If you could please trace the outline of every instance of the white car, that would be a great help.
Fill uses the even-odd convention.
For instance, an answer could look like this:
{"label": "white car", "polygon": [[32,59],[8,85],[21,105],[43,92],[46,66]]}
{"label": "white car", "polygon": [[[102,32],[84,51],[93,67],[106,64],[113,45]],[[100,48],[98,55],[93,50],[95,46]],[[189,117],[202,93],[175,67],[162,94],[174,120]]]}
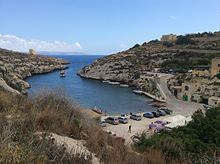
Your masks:
{"label": "white car", "polygon": [[132,119],[138,121],[142,120],[142,119],[141,115],[135,114],[133,114],[129,117]]}
{"label": "white car", "polygon": [[119,117],[118,120],[119,118],[119,122],[124,124],[128,123],[128,119],[125,117]]}

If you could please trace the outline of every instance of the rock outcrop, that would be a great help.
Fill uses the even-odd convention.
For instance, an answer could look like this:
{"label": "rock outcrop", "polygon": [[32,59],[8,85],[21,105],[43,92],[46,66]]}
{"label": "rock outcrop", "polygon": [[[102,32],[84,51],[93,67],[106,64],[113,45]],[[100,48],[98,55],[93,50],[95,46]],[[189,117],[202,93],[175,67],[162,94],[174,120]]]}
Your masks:
{"label": "rock outcrop", "polygon": [[156,88],[155,83],[153,78],[150,78],[149,74],[152,70],[152,68],[158,68],[161,63],[166,56],[171,56],[176,53],[173,51],[167,51],[166,47],[165,47],[160,43],[149,44],[137,45],[130,49],[126,51],[118,53],[114,55],[107,56],[101,59],[96,60],[94,63],[81,69],[79,73],[78,73],[81,77],[88,78],[104,80],[110,80],[128,84],[144,91],[152,93],[156,92]]}
{"label": "rock outcrop", "polygon": [[68,62],[61,59],[57,59],[55,58],[37,55],[29,55],[29,54],[10,51],[8,50],[0,49],[0,89],[8,91],[17,94],[26,94],[27,90],[30,86],[24,79],[35,74],[37,74],[48,73],[56,70],[68,68],[67,67]]}
{"label": "rock outcrop", "polygon": [[[162,73],[172,68],[173,64],[175,64],[176,59],[182,61],[186,61],[183,66],[188,64],[188,60],[196,59],[196,60],[201,58],[201,60],[207,59],[208,62],[212,56],[220,53],[220,32],[215,33],[208,33],[194,34],[183,36],[178,36],[176,41],[169,42],[165,42],[157,40],[153,40],[147,43],[140,45],[136,45],[126,51],[120,52],[116,54],[110,55],[103,58],[97,60],[92,64],[81,69],[78,74],[82,77],[96,79],[117,81],[128,84],[144,91],[152,93],[157,92],[155,85],[154,78],[150,78],[150,72],[156,72],[160,69]],[[172,61],[167,69],[166,64],[167,60],[168,61]],[[205,45],[213,45],[207,49]],[[200,47],[203,45],[203,48]]]}

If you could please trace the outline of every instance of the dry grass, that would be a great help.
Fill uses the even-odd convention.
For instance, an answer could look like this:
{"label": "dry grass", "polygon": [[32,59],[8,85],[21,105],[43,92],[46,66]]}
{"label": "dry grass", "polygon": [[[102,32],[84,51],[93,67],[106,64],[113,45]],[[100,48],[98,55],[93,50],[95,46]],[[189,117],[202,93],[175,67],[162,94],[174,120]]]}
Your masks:
{"label": "dry grass", "polygon": [[130,164],[137,163],[142,164],[146,163],[153,164],[163,164],[167,162],[160,151],[153,151],[142,154],[135,152],[133,148],[125,146],[123,142],[114,138],[105,132],[97,125],[95,121],[83,115],[80,111],[81,109],[63,94],[57,94],[56,92],[44,91],[31,98],[23,97],[17,97],[6,93],[0,92],[0,163],[80,163],[90,163],[90,161],[85,161],[84,159],[70,156],[64,149],[56,146],[51,141],[44,138],[40,140],[35,134],[37,132],[52,132],[60,135],[64,135],[76,139],[82,139],[86,141],[86,147],[100,159],[103,163],[110,164]]}
{"label": "dry grass", "polygon": [[85,119],[80,115],[78,106],[74,105],[70,100],[63,96],[56,96],[58,95],[50,92],[45,92],[35,97],[28,99],[25,97],[19,97],[11,95],[6,93],[0,92],[0,163],[42,163],[46,162],[59,163],[73,163],[73,161],[79,161],[75,163],[89,163],[81,159],[74,158],[70,156],[62,149],[56,146],[45,139],[41,140],[33,134],[39,131],[48,132],[53,132],[59,134],[68,136],[77,139],[81,139],[82,137],[81,133],[84,129],[84,125],[80,123]]}
{"label": "dry grass", "polygon": [[91,151],[96,153],[101,160],[102,161],[107,164],[132,164],[136,163],[141,164],[165,164],[166,162],[165,158],[160,151],[156,151],[156,150],[142,154],[139,153],[134,150],[134,148],[123,145],[125,144],[120,140],[118,140],[111,136],[105,132],[99,127],[95,126],[97,127],[91,127],[88,132],[90,137],[86,140],[86,145],[90,150]]}

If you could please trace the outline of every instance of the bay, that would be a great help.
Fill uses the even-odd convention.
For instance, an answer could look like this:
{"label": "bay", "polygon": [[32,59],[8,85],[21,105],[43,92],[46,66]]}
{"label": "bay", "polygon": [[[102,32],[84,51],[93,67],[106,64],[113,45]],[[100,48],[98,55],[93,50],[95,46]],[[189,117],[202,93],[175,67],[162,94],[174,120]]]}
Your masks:
{"label": "bay", "polygon": [[118,86],[114,85],[110,85],[106,83],[102,83],[101,81],[88,79],[84,79],[76,75],[77,72],[86,65],[90,64],[97,59],[103,56],[89,55],[65,55],[59,55],[54,57],[62,58],[70,62],[69,69],[66,70],[67,73],[65,78],[60,78],[59,71],[56,71],[51,73],[39,75],[35,75],[26,79],[27,82],[31,84],[31,88],[29,90],[29,95],[32,95],[40,90],[47,88],[48,89],[52,89],[57,90],[61,89],[75,102],[84,108],[92,108],[96,106],[106,112],[112,114],[123,114],[131,112],[135,113],[138,112],[151,111],[156,110],[148,104],[152,103],[150,99],[144,96],[137,95],[132,92],[132,88],[125,88]]}

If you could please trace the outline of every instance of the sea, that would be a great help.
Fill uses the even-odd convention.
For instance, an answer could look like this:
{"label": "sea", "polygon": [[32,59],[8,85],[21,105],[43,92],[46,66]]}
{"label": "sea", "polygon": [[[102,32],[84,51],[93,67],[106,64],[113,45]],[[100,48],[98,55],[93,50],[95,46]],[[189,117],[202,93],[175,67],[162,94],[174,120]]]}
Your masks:
{"label": "sea", "polygon": [[62,79],[59,75],[59,71],[52,72],[47,74],[35,75],[28,78],[26,80],[31,86],[28,92],[30,96],[34,95],[39,92],[43,90],[53,90],[58,91],[62,90],[61,94],[65,94],[69,96],[75,103],[79,105],[83,108],[90,109],[94,108],[95,106],[109,114],[117,115],[124,114],[132,112],[133,113],[152,111],[156,109],[151,106],[152,100],[144,96],[134,94],[132,91],[132,88],[124,88],[117,85],[110,85],[101,81],[82,78],[76,75],[78,71],[85,66],[90,64],[99,58],[104,57],[99,55],[98,56],[94,55],[57,55],[53,57],[55,57],[64,59],[70,61],[69,67],[66,71],[66,77]]}

